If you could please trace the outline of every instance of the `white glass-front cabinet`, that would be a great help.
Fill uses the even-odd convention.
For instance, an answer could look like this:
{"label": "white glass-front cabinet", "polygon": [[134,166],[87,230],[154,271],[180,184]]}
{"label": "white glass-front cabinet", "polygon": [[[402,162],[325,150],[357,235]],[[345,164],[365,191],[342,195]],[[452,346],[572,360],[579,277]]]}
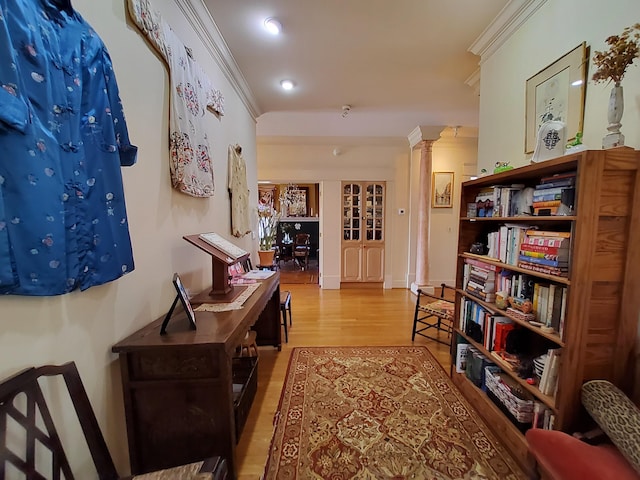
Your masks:
{"label": "white glass-front cabinet", "polygon": [[341,282],[382,282],[384,277],[384,226],[385,182],[343,182],[342,190],[343,194],[342,208],[343,223],[341,275]]}

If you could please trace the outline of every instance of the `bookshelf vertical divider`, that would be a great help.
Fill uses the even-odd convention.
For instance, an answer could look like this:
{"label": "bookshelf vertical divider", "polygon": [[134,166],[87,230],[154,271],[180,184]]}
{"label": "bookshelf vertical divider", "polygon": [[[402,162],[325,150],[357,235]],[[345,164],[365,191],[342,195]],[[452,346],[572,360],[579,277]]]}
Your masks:
{"label": "bookshelf vertical divider", "polygon": [[[463,289],[465,259],[478,257],[469,253],[472,243],[487,240],[487,234],[506,224],[533,226],[541,230],[571,231],[567,278],[528,271],[496,259],[486,259],[504,270],[523,273],[541,282],[551,282],[567,289],[563,337],[546,334],[526,321],[516,321],[518,328],[529,329],[530,342],[553,342],[562,350],[555,395],[543,395],[537,387],[531,387],[513,371],[506,371],[504,363],[488,358],[538,401],[548,406],[555,417],[553,428],[569,432],[580,428],[585,420],[580,405],[580,390],[583,383],[592,379],[607,379],[631,395],[634,377],[635,340],[640,308],[640,281],[636,279],[640,265],[640,152],[626,146],[605,150],[587,150],[462,183],[457,258],[455,324],[451,353],[452,359],[451,377],[464,395],[474,404],[482,417],[503,439],[521,465],[530,472],[533,468],[523,433],[487,395],[462,373],[456,373],[457,337],[475,346],[491,357],[489,350],[461,330],[462,301],[468,298],[497,315],[504,315],[505,311],[490,302],[478,302]],[[576,171],[574,211],[570,216],[497,216],[481,218],[467,218],[467,205],[474,203],[479,192],[490,187],[523,184],[528,187],[536,187],[542,178]]]}

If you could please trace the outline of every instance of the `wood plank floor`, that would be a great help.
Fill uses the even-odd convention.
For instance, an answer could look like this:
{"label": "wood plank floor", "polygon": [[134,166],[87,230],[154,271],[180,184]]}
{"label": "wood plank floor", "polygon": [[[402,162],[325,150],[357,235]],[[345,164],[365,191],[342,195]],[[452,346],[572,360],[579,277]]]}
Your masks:
{"label": "wood plank floor", "polygon": [[[260,347],[260,357],[257,394],[238,445],[237,454],[239,480],[258,480],[263,472],[273,431],[273,421],[278,405],[292,347],[311,346],[331,346],[412,345],[411,336],[415,297],[409,290],[399,289],[386,290],[372,289],[322,290],[316,285],[283,285],[280,290],[289,290],[292,295],[292,307],[293,325],[289,332],[289,339],[280,352],[271,347]],[[416,337],[415,345],[427,345],[448,373],[450,364],[449,347],[422,337]]]}

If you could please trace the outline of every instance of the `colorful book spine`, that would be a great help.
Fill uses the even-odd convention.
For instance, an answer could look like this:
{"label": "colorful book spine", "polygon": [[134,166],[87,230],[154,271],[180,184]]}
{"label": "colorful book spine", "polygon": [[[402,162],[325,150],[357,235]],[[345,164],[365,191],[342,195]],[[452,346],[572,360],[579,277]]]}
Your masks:
{"label": "colorful book spine", "polygon": [[521,257],[524,256],[526,257],[537,258],[554,261],[567,261],[568,258],[567,254],[560,255],[538,252],[533,252],[521,249],[520,254]]}
{"label": "colorful book spine", "polygon": [[543,258],[530,257],[525,255],[521,254],[519,258],[520,262],[527,262],[545,266],[562,268],[568,266],[568,261],[550,260]]}
{"label": "colorful book spine", "polygon": [[556,201],[554,200],[560,201],[562,197],[562,193],[534,193],[533,196],[533,201],[534,207],[536,202],[547,201]]}
{"label": "colorful book spine", "polygon": [[532,271],[546,274],[555,276],[566,277],[568,272],[566,269],[562,269],[557,267],[553,267],[545,266],[523,261],[522,261],[517,265],[521,268]]}
{"label": "colorful book spine", "polygon": [[530,229],[526,231],[527,236],[540,237],[568,238],[570,238],[571,234],[570,232],[556,231],[537,230],[533,229]]}
{"label": "colorful book spine", "polygon": [[[541,239],[541,243],[530,243],[526,241],[521,244],[520,249],[522,251],[541,253],[550,254],[561,255],[569,252],[568,246],[561,247],[557,246],[558,242],[554,240],[550,240],[545,242],[545,239]],[[545,245],[545,243],[551,243],[551,245]],[[562,245],[562,242],[559,243]]]}
{"label": "colorful book spine", "polygon": [[558,210],[559,210],[559,206],[555,206],[551,207],[534,207],[534,210],[533,215],[536,216],[549,216],[557,214]]}
{"label": "colorful book spine", "polygon": [[534,208],[559,206],[561,205],[561,201],[560,199],[550,200],[546,200],[538,201],[534,199],[533,204],[532,204]]}

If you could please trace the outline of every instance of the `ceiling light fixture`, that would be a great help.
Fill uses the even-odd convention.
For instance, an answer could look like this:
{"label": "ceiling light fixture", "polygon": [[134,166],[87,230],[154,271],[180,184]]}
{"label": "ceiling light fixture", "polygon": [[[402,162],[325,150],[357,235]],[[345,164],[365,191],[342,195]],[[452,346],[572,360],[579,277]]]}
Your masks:
{"label": "ceiling light fixture", "polygon": [[277,35],[281,33],[282,29],[282,24],[276,19],[272,17],[270,17],[265,19],[264,24],[265,29],[270,33],[274,35]]}
{"label": "ceiling light fixture", "polygon": [[349,114],[352,107],[349,105],[343,105],[342,108],[342,115],[341,113],[342,118],[344,118]]}
{"label": "ceiling light fixture", "polygon": [[280,84],[283,89],[288,91],[293,89],[294,87],[294,82],[291,80],[282,80],[280,83]]}

